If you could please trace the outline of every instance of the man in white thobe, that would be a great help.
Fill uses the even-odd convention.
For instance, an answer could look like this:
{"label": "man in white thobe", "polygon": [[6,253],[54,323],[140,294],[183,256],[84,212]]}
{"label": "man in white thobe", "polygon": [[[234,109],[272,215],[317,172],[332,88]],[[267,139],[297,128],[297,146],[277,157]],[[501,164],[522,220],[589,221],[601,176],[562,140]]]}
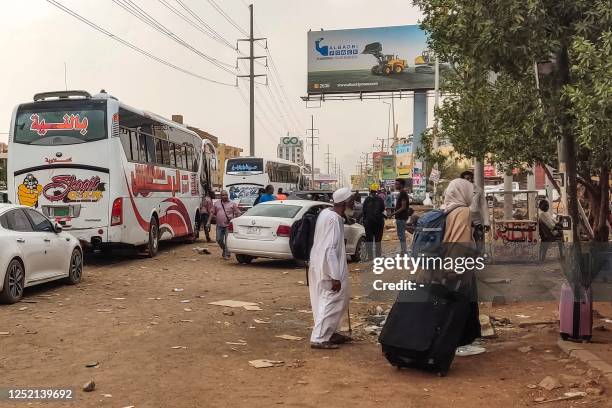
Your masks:
{"label": "man in white thobe", "polygon": [[315,228],[314,241],[311,251],[309,266],[309,290],[314,321],[314,325],[311,337],[311,347],[319,349],[337,349],[339,344],[347,342],[351,339],[338,333],[342,319],[347,309],[349,300],[348,269],[344,236],[344,218],[346,209],[353,197],[349,188],[342,188],[334,192],[333,197],[334,204],[333,208],[322,210],[318,217]]}

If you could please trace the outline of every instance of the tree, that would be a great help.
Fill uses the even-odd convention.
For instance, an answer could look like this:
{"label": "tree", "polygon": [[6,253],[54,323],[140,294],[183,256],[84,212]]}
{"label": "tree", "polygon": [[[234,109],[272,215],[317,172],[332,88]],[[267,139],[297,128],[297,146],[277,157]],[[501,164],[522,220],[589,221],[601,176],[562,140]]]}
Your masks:
{"label": "tree", "polygon": [[[454,96],[437,111],[441,124],[440,133],[451,141],[458,152],[469,157],[481,157],[488,152],[495,161],[512,167],[519,163],[536,161],[554,164],[555,141],[560,140],[566,157],[568,211],[573,220],[573,241],[578,241],[577,155],[585,151],[591,158],[587,178],[589,182],[594,169],[599,166],[600,184],[610,171],[601,166],[610,159],[602,151],[609,150],[608,143],[600,144],[610,137],[610,132],[595,130],[600,121],[594,121],[591,104],[596,104],[607,113],[604,117],[610,118],[610,110],[597,104],[609,104],[610,83],[599,77],[601,71],[610,70],[610,53],[597,47],[588,47],[586,41],[596,41],[610,31],[612,16],[608,0],[436,0],[413,0],[424,12],[423,28],[430,34],[429,44],[441,60],[451,63],[456,72],[443,84],[443,92]],[[552,60],[554,68],[549,76],[539,78],[541,86],[537,86],[534,68],[536,62]],[[603,239],[605,224],[601,219],[609,210],[599,207],[598,239]],[[594,89],[586,89],[593,80],[600,81]]]}

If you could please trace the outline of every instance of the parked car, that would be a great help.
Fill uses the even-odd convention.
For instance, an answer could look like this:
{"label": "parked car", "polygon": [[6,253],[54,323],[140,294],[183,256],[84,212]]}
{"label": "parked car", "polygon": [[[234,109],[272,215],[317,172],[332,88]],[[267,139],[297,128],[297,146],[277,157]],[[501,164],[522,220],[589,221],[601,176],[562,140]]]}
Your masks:
{"label": "parked car", "polygon": [[[316,213],[326,208],[330,208],[332,204],[305,200],[284,200],[282,201],[273,201],[259,204],[231,222],[228,230],[227,245],[230,252],[236,253],[236,258],[239,263],[247,264],[256,258],[293,259],[289,244],[289,239],[293,223],[301,218],[307,213]],[[347,256],[351,256],[352,261],[358,261],[365,259],[367,251],[365,243],[365,230],[362,225],[356,223],[344,225]]]}
{"label": "parked car", "polygon": [[333,190],[303,190],[301,191],[295,191],[290,193],[287,200],[307,200],[324,202],[328,203],[332,203]]}
{"label": "parked car", "polygon": [[252,196],[250,197],[244,197],[237,199],[236,198],[236,202],[240,211],[244,213],[253,207],[254,203],[257,198],[256,196]]}
{"label": "parked car", "polygon": [[77,284],[81,280],[83,268],[83,254],[79,241],[70,234],[63,232],[60,225],[52,222],[42,214],[32,208],[9,204],[0,204],[0,303],[14,303],[19,301],[23,295],[24,288],[53,280],[63,279],[69,284]]}
{"label": "parked car", "polygon": [[5,203],[9,203],[8,196],[8,192],[4,190],[0,190],[0,204]]}

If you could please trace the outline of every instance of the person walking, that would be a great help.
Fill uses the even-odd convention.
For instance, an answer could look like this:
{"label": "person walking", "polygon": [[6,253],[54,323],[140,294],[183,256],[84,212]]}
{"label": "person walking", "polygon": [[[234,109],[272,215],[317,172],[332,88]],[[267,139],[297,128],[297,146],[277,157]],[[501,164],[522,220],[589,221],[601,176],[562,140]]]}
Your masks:
{"label": "person walking", "polygon": [[274,194],[274,189],[273,185],[267,185],[264,190],[264,192],[261,196],[259,203],[263,203],[276,200],[277,198]]}
{"label": "person walking", "polygon": [[314,235],[313,246],[311,250],[308,275],[309,279],[309,292],[314,322],[311,338],[311,348],[318,349],[337,349],[338,345],[350,341],[350,337],[338,333],[342,319],[348,307],[349,295],[348,269],[344,236],[344,218],[346,209],[352,205],[353,195],[349,188],[340,188],[333,193],[333,207],[322,210],[317,219]]}
{"label": "person walking", "polygon": [[200,217],[201,215],[200,225],[204,227],[205,234],[207,243],[211,243],[212,241],[210,237],[210,224],[208,221],[211,216],[213,201],[215,198],[215,193],[212,189],[204,195],[200,207]]}
{"label": "person walking", "polygon": [[386,214],[389,216],[392,212],[393,204],[393,196],[391,191],[389,190],[391,189],[387,189],[385,201]]}
{"label": "person walking", "polygon": [[277,193],[276,198],[278,200],[287,200],[287,195],[285,194],[284,193],[282,188],[279,188]]}
{"label": "person walking", "polygon": [[253,204],[253,206],[255,206],[260,203],[261,198],[265,191],[265,189],[263,188],[259,188],[258,191],[257,196]]}
{"label": "person walking", "polygon": [[[541,200],[538,205],[538,217],[540,240],[539,260],[542,262],[546,260],[547,253],[551,242],[561,242],[562,238],[561,227],[550,210],[550,203],[546,200]],[[559,244],[560,255],[562,252],[562,244]]]}
{"label": "person walking", "polygon": [[368,248],[368,257],[370,260],[376,257],[380,257],[382,253],[382,249],[381,245],[384,228],[385,216],[385,204],[382,198],[377,193],[379,188],[378,184],[374,183],[370,186],[370,195],[364,200],[363,207],[363,216],[365,231],[365,237]]}
{"label": "person walking", "polygon": [[241,215],[241,213],[236,203],[229,200],[228,192],[224,189],[221,193],[221,198],[219,201],[215,202],[212,208],[212,212],[207,224],[209,229],[211,222],[213,216],[216,220],[216,240],[222,251],[222,256],[224,260],[229,260],[230,256],[226,243],[227,237],[227,230],[231,220]]}
{"label": "person walking", "polygon": [[395,182],[395,190],[399,192],[396,203],[395,211],[390,216],[395,217],[397,233],[400,243],[401,255],[407,254],[406,233],[406,224],[412,212],[409,206],[409,197],[406,191],[406,180],[397,178]]}

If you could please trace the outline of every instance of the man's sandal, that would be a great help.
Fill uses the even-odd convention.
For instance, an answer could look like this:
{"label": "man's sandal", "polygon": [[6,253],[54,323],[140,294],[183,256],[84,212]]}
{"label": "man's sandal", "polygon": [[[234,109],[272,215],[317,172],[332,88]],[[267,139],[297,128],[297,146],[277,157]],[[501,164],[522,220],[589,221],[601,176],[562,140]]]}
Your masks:
{"label": "man's sandal", "polygon": [[327,342],[323,342],[317,343],[311,342],[310,345],[312,349],[337,349],[340,347],[336,344],[334,344],[329,341],[325,341]]}

